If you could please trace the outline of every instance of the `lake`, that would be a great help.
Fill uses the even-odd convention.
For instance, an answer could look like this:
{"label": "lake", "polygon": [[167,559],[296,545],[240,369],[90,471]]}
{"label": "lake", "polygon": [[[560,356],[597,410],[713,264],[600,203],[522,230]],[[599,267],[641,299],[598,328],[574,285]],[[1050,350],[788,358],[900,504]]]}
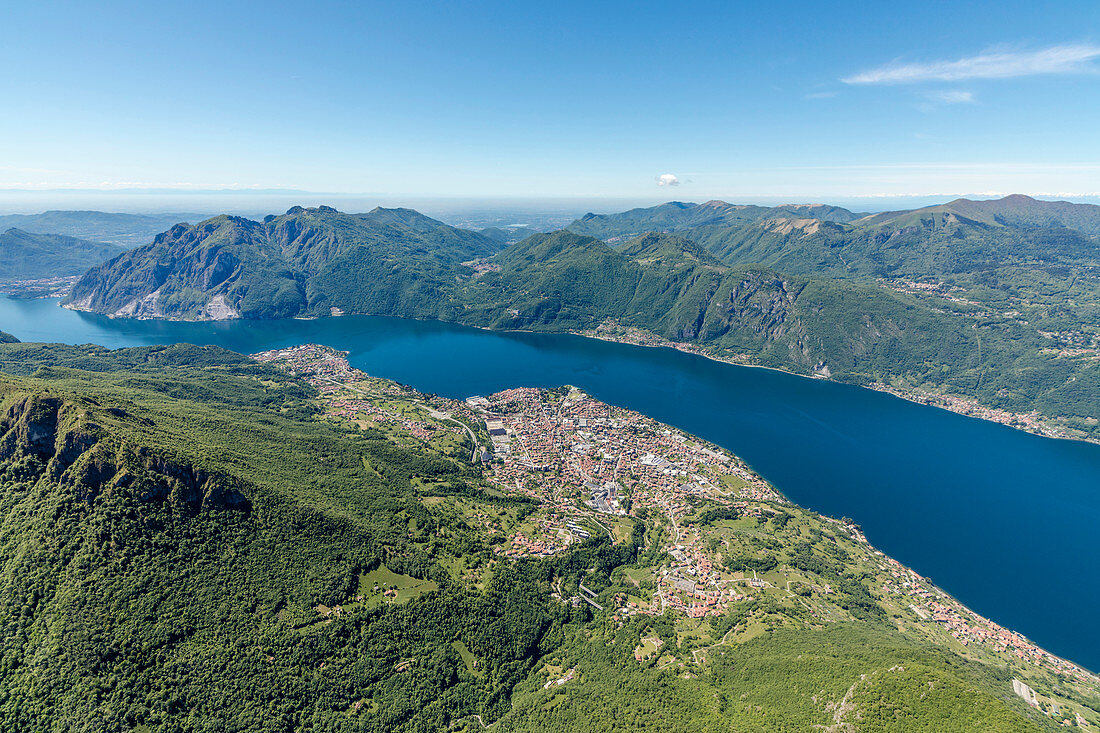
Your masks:
{"label": "lake", "polygon": [[349,317],[304,321],[239,321],[208,323],[114,320],[59,308],[53,300],[18,301],[0,297],[0,328],[26,341],[93,343],[116,347],[178,342],[212,344],[247,353],[313,341],[351,352],[349,362],[369,373],[457,399],[510,387],[576,385],[601,400],[633,409],[705,438],[736,453],[795,502],[831,516],[854,518],[875,546],[933,580],[976,611],[1091,669],[1100,669],[1100,579],[1096,535],[1100,522],[1100,445],[1044,438],[864,389],[767,370],[723,364],[670,349],[645,348],[564,335],[490,332],[447,324],[375,317]]}

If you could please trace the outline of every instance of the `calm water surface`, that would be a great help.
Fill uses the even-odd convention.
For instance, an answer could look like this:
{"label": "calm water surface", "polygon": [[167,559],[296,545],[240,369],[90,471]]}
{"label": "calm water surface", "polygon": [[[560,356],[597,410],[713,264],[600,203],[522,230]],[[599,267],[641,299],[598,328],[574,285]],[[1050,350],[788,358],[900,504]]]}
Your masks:
{"label": "calm water surface", "polygon": [[180,342],[212,344],[247,353],[313,341],[349,351],[351,363],[367,372],[459,399],[515,386],[577,385],[601,400],[634,409],[708,439],[737,453],[795,502],[832,516],[848,516],[860,523],[873,544],[934,581],[980,613],[1087,667],[1100,670],[1100,567],[1096,532],[1100,522],[1100,445],[1043,438],[867,390],[765,370],[727,365],[668,349],[643,348],[562,335],[495,333],[446,324],[371,317],[351,317],[304,321],[196,323],[115,320],[68,311],[51,300],[19,301],[0,298],[0,328],[26,341],[93,343],[114,347]]}

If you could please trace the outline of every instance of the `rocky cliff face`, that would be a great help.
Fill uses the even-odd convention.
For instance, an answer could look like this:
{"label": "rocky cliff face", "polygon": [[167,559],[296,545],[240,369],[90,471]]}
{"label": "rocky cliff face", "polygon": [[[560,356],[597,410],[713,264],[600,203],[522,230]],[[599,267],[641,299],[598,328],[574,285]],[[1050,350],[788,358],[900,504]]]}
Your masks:
{"label": "rocky cliff face", "polygon": [[731,272],[708,305],[699,329],[698,339],[734,341],[739,345],[780,352],[800,367],[806,367],[816,360],[806,342],[806,329],[796,302],[803,286],[767,269],[751,269]]}
{"label": "rocky cliff face", "polygon": [[102,493],[116,490],[133,491],[142,501],[170,501],[193,508],[223,508],[248,509],[250,505],[245,493],[228,481],[140,446],[135,446],[115,439],[97,418],[120,419],[152,424],[146,420],[130,415],[122,408],[105,408],[90,400],[83,403],[46,394],[6,394],[6,408],[0,414],[0,462],[24,467],[35,466],[51,479],[83,501],[93,501]]}
{"label": "rocky cliff face", "polygon": [[152,244],[131,251],[86,273],[76,284],[65,304],[69,307],[117,316],[141,318],[163,318],[215,320],[241,316],[241,296],[252,286],[278,276],[271,266],[281,261],[281,254],[269,241],[263,224],[238,217],[220,216],[193,226],[179,224],[157,236]]}

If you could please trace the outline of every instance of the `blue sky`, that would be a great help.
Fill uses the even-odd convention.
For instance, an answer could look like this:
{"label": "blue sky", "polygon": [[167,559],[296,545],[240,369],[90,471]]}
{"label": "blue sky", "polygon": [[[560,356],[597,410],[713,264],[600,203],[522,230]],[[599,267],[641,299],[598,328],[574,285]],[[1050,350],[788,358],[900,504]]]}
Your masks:
{"label": "blue sky", "polygon": [[1049,5],[1031,2],[875,3],[575,3],[469,2],[241,3],[193,1],[186,3],[8,3],[0,46],[0,188],[277,188],[400,195],[567,196],[821,200],[869,196],[1020,192],[1078,197],[1100,193],[1100,8],[1095,0]]}

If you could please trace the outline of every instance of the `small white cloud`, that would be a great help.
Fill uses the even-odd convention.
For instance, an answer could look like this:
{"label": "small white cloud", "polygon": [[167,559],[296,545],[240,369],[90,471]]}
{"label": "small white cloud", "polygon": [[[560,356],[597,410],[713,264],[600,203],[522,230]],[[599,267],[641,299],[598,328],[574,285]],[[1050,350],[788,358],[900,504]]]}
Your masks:
{"label": "small white cloud", "polygon": [[930,92],[927,96],[928,100],[940,104],[968,104],[974,102],[973,93],[969,91],[955,90],[940,91]]}
{"label": "small white cloud", "polygon": [[804,94],[804,98],[808,100],[812,100],[832,98],[838,95],[838,91],[823,91]]}
{"label": "small white cloud", "polygon": [[869,70],[841,79],[843,83],[856,85],[913,83],[931,81],[945,81],[949,82],[976,79],[1008,78],[1048,74],[1085,73],[1098,70],[1091,62],[1100,57],[1100,46],[1089,44],[1066,44],[1033,51],[1011,51],[989,52],[957,60],[907,64],[891,64]]}
{"label": "small white cloud", "polygon": [[669,173],[661,174],[656,177],[657,184],[660,186],[677,186],[681,183],[679,179],[676,175]]}

